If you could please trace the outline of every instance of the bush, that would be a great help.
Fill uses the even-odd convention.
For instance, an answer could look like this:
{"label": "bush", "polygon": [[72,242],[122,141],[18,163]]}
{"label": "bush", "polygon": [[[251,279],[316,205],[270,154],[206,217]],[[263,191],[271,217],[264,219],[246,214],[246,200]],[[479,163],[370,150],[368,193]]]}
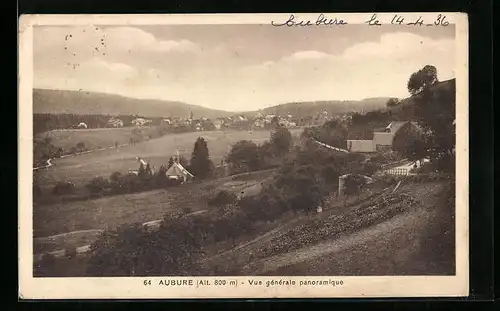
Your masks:
{"label": "bush", "polygon": [[237,201],[237,196],[233,192],[225,190],[221,190],[212,198],[208,200],[208,205],[213,206],[222,206],[226,205],[233,204]]}
{"label": "bush", "polygon": [[61,182],[57,182],[52,191],[53,194],[58,195],[68,194],[73,193],[75,189],[75,185],[71,182],[63,181],[59,181]]}
{"label": "bush", "polygon": [[94,194],[101,193],[110,187],[108,180],[104,179],[104,178],[100,176],[92,179],[89,184],[86,185],[90,192]]}
{"label": "bush", "polygon": [[113,182],[117,182],[121,179],[123,175],[119,172],[115,172],[111,174],[109,179]]}
{"label": "bush", "polygon": [[66,247],[65,252],[65,256],[70,259],[75,258],[77,255],[77,250],[76,246],[72,245]]}

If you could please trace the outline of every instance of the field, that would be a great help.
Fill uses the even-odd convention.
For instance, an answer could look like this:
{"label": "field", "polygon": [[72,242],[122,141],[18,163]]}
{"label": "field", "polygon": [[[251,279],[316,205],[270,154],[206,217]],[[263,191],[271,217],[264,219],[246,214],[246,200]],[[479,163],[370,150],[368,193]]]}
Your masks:
{"label": "field", "polygon": [[[130,169],[138,169],[138,163],[135,157],[142,157],[151,163],[153,167],[157,169],[162,165],[167,165],[170,156],[175,155],[177,149],[181,155],[189,159],[196,139],[201,136],[207,141],[211,159],[216,165],[226,155],[232,145],[241,140],[251,140],[257,143],[261,143],[269,139],[270,131],[236,131],[232,132],[214,131],[212,132],[200,132],[173,134],[141,142],[134,145],[130,145],[59,159],[52,160],[53,166],[36,172],[35,178],[42,188],[52,188],[55,183],[63,180],[74,182],[77,187],[86,184],[94,177],[99,176],[108,177],[114,172],[126,173]],[[121,129],[81,131],[68,131],[68,135],[64,135],[64,131],[51,133],[60,135],[59,141],[74,145],[80,141],[90,145],[104,144],[105,141],[113,142],[118,137],[127,138],[127,129]],[[302,129],[292,129],[292,134],[297,138],[300,134]],[[54,144],[58,141],[54,139]]]}
{"label": "field", "polygon": [[[131,138],[134,137],[133,131],[136,127],[124,127],[122,128],[111,128],[89,129],[66,129],[54,130],[37,135],[37,138],[50,138],[54,146],[65,150],[69,150],[80,142],[84,143],[86,148],[91,150],[110,147],[118,143],[119,145],[128,144]],[[138,128],[144,138],[147,138],[150,134],[155,135],[158,130],[154,127],[141,127],[143,128]]]}
{"label": "field", "polygon": [[232,176],[206,182],[187,184],[175,187],[138,193],[105,197],[97,199],[47,205],[34,205],[34,237],[44,237],[63,233],[84,230],[114,228],[124,224],[143,223],[162,219],[166,213],[180,212],[184,209],[189,209],[193,212],[207,209],[207,200],[218,191],[224,189],[239,193],[243,191],[249,195],[260,190],[261,183],[274,174],[274,170],[267,170],[258,172]]}

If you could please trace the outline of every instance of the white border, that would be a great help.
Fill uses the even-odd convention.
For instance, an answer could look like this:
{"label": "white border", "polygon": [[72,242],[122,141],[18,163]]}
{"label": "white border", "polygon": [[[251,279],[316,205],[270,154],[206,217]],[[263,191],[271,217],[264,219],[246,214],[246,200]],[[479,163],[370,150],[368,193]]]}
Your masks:
{"label": "white border", "polygon": [[[151,25],[184,24],[268,24],[273,20],[277,22],[285,22],[291,14],[217,14],[133,15],[22,15],[19,22],[19,161],[19,267],[19,296],[25,299],[63,299],[206,298],[290,298],[421,297],[468,296],[469,286],[468,173],[468,22],[467,15],[463,13],[441,13],[447,15],[447,21],[456,25],[456,86],[457,92],[456,127],[457,131],[456,144],[456,202],[456,276],[390,276],[368,277],[314,277],[315,280],[342,280],[344,285],[333,287],[260,287],[241,285],[233,288],[225,287],[201,287],[175,288],[163,286],[144,286],[143,282],[144,278],[33,278],[32,219],[32,99],[33,77],[33,25]],[[342,19],[351,24],[362,24],[371,17],[372,13],[341,14],[325,13],[326,17]],[[438,13],[397,13],[405,16],[406,20],[420,16],[424,19],[434,20]],[[389,23],[395,13],[377,13],[380,23]],[[314,21],[319,14],[296,14],[297,18]],[[238,284],[247,283],[248,277],[225,277],[224,279],[238,280]],[[258,277],[252,278],[264,281],[280,279],[277,277]],[[297,277],[281,277],[285,279],[304,280],[313,278]],[[154,283],[163,278],[149,278]],[[218,277],[207,277],[208,280],[222,279]]]}

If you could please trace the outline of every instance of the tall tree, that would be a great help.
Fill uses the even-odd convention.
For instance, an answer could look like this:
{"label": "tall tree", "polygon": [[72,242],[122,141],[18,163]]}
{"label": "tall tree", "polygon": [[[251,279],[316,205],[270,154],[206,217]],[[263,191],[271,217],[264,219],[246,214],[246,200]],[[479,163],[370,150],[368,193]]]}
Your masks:
{"label": "tall tree", "polygon": [[213,170],[213,164],[209,156],[209,151],[207,143],[203,137],[199,137],[195,142],[190,163],[190,169],[192,174],[194,174],[195,178],[200,179],[205,179],[212,175],[211,174]]}
{"label": "tall tree", "polygon": [[289,130],[284,127],[279,126],[272,130],[270,139],[270,143],[274,152],[276,156],[281,156],[285,154],[289,151],[292,146],[292,136]]}
{"label": "tall tree", "polygon": [[424,90],[438,82],[437,74],[437,70],[435,66],[430,65],[426,65],[421,69],[411,75],[408,82],[407,87],[411,95],[415,95],[418,94]]}
{"label": "tall tree", "polygon": [[453,123],[455,119],[455,82],[451,81],[445,84],[437,85],[437,69],[433,66],[427,65],[418,71],[412,74],[408,82],[408,91],[413,95],[416,102],[415,109],[415,114],[418,119],[419,124],[427,135],[427,148],[430,152],[431,159],[443,164],[442,170],[454,170],[453,162],[454,156],[453,152],[455,145],[455,131]]}

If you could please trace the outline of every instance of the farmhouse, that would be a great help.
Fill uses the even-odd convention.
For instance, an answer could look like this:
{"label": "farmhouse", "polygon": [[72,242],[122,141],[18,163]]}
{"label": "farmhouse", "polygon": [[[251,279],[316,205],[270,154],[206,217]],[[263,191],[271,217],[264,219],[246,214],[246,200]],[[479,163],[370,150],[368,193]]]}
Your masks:
{"label": "farmhouse", "polygon": [[384,131],[377,131],[373,132],[372,139],[358,140],[353,139],[351,140],[347,140],[347,146],[349,151],[356,152],[363,152],[367,153],[379,151],[385,149],[390,149],[392,145],[393,140],[396,133],[400,130],[407,127],[413,127],[419,129],[419,126],[415,122],[405,121],[393,121],[386,127]]}

